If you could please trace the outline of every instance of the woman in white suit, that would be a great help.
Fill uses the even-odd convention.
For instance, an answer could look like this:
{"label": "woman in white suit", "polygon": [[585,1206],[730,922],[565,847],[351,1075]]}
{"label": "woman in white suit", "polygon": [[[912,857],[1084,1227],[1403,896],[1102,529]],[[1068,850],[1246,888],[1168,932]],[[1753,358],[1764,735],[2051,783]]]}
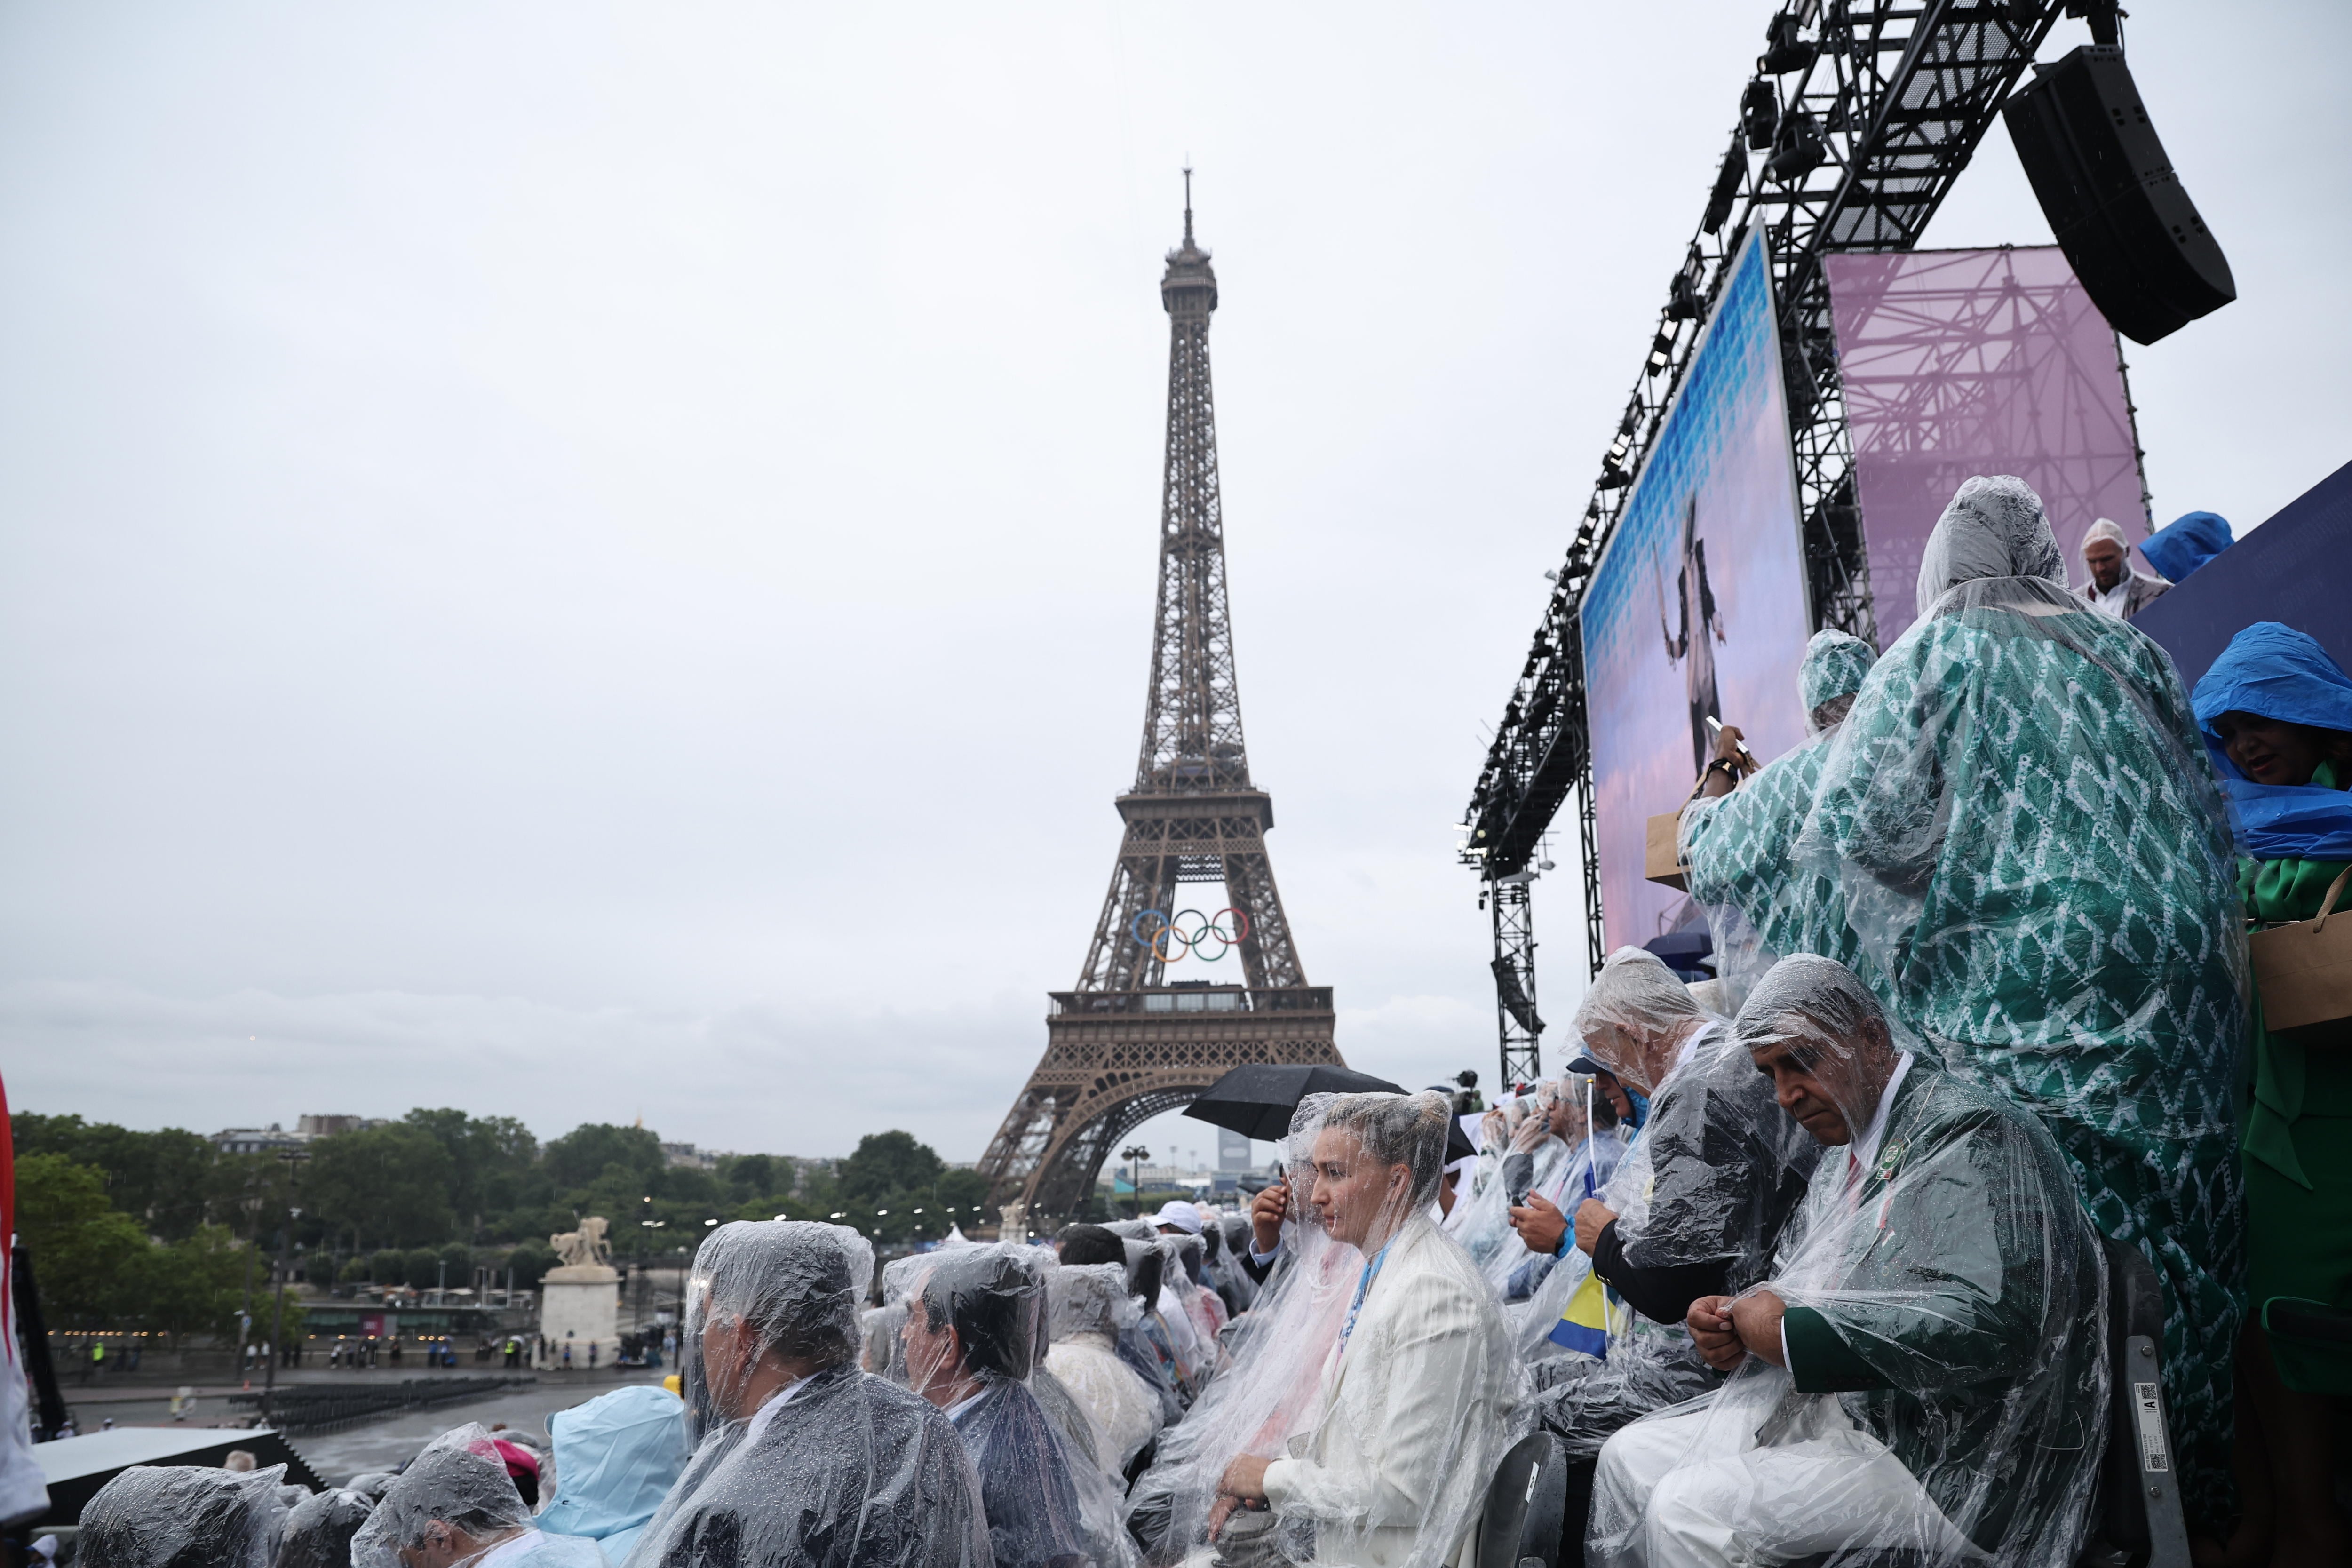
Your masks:
{"label": "woman in white suit", "polygon": [[1362,1258],[1341,1331],[1323,1360],[1314,1422],[1274,1454],[1242,1454],[1224,1468],[1211,1535],[1253,1527],[1247,1512],[1271,1512],[1262,1529],[1279,1555],[1328,1568],[1427,1568],[1467,1559],[1471,1534],[1495,1468],[1516,1432],[1522,1407],[1522,1373],[1496,1299],[1465,1253],[1431,1221],[1444,1160],[1450,1108],[1438,1095],[1311,1096],[1294,1122],[1290,1169],[1310,1220]]}

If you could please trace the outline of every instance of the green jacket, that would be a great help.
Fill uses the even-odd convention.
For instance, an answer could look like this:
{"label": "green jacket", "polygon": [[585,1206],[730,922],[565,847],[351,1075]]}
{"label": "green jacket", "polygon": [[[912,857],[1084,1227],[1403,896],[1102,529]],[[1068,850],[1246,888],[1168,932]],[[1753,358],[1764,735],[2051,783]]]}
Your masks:
{"label": "green jacket", "polygon": [[[2306,1188],[2312,1185],[2294,1148],[2290,1128],[2303,1116],[2352,1117],[2352,1073],[2340,1065],[2340,1052],[2333,1049],[2315,1060],[2305,1053],[2312,1029],[2273,1035],[2264,1027],[2257,995],[2249,1030],[2254,1082],[2243,1144],[2244,1151]],[[2269,860],[2241,860],[2238,887],[2250,930],[2276,922],[2315,918],[2327,890],[2346,863],[2284,858]],[[2342,788],[2332,763],[2322,763],[2312,782],[2325,787]],[[2352,888],[2337,904],[2352,904]],[[2314,1026],[2338,1035],[2336,1026]]]}
{"label": "green jacket", "polygon": [[1892,1106],[1875,1162],[1850,1189],[1844,1151],[1826,1152],[1770,1287],[1789,1304],[1784,1329],[1791,1374],[1800,1394],[1838,1394],[1850,1419],[1892,1449],[1955,1525],[2001,1561],[2070,1561],[2101,1455],[2107,1380],[2102,1325],[2103,1263],[2068,1167],[2046,1130],[2013,1103],[1916,1058]]}

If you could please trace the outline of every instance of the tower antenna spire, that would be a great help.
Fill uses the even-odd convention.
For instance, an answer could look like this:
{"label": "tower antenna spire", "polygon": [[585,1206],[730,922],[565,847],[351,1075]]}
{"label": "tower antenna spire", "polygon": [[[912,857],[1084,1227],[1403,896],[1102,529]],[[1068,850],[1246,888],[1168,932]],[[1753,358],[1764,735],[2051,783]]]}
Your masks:
{"label": "tower antenna spire", "polygon": [[1188,160],[1182,170],[1185,188],[1184,216],[1184,239],[1189,246],[1193,239],[1192,210],[1191,190],[1192,169]]}

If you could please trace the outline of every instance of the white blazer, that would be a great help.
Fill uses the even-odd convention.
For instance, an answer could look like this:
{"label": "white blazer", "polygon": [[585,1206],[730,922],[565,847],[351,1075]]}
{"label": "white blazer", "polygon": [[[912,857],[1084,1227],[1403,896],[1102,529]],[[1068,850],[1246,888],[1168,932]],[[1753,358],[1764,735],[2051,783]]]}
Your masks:
{"label": "white blazer", "polygon": [[1263,1480],[1269,1505],[1277,1515],[1314,1521],[1318,1568],[1430,1568],[1452,1559],[1477,1516],[1521,1403],[1522,1373],[1497,1300],[1465,1252],[1417,1212],[1401,1228],[1365,1298],[1351,1337],[1324,1363],[1318,1423],[1287,1457],[1269,1465]]}

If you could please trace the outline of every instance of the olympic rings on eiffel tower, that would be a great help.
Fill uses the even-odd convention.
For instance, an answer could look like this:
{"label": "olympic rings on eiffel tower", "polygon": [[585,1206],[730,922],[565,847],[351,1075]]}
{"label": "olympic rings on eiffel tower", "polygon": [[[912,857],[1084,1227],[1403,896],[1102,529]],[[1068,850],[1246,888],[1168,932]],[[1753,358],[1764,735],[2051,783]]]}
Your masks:
{"label": "olympic rings on eiffel tower", "polygon": [[1179,910],[1172,918],[1157,910],[1140,910],[1131,922],[1130,932],[1136,942],[1150,948],[1157,960],[1165,964],[1189,954],[1208,962],[1216,962],[1246,939],[1250,928],[1245,911],[1229,907],[1212,918],[1196,910]]}

